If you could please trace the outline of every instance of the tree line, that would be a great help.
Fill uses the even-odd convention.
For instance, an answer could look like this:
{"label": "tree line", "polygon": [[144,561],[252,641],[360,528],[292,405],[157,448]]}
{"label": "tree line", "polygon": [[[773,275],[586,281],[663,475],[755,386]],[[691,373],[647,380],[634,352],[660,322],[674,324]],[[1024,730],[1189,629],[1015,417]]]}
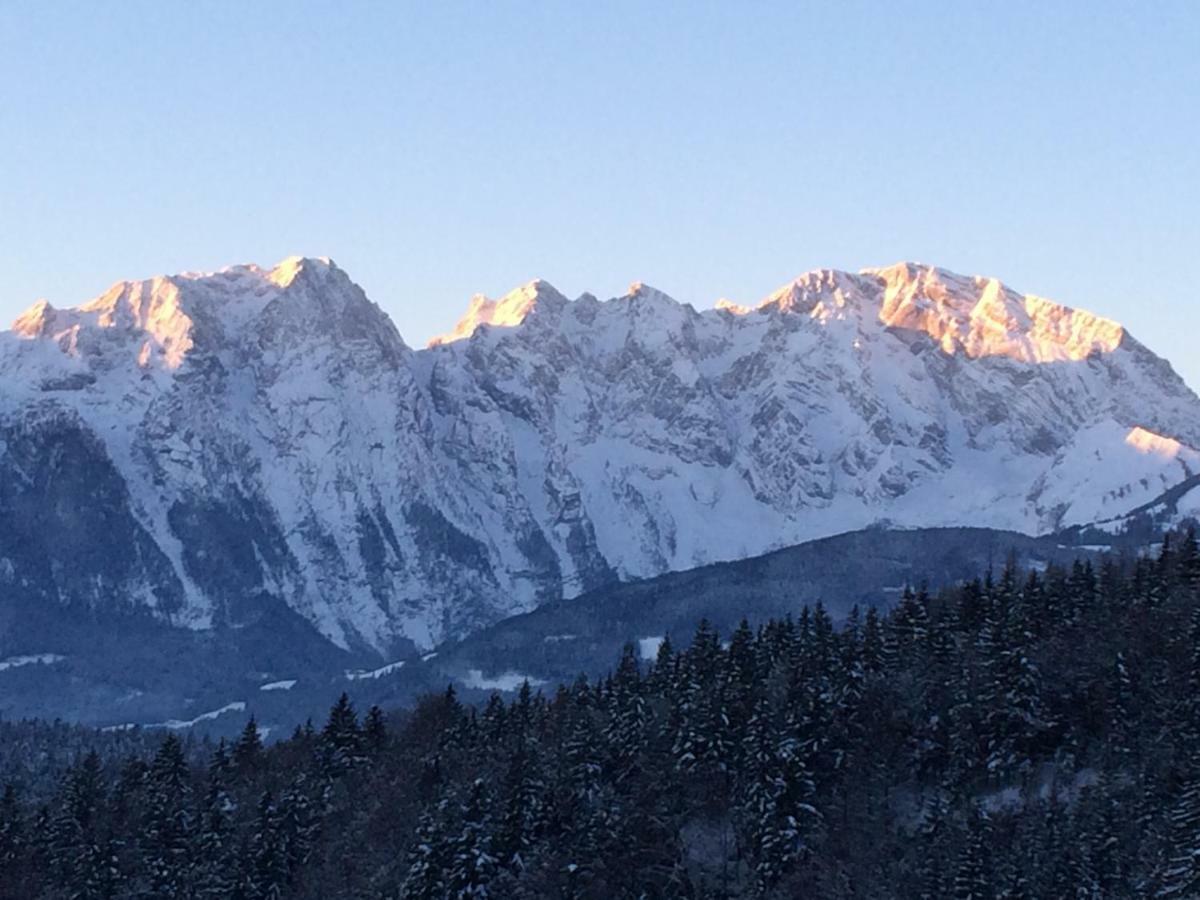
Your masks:
{"label": "tree line", "polygon": [[43,793],[10,783],[0,796],[0,896],[15,898],[367,898],[421,900],[436,898],[1095,898],[1200,896],[1200,554],[1194,533],[1169,536],[1153,556],[1020,573],[1015,565],[934,594],[910,588],[887,614],[868,609],[836,624],[821,605],[722,636],[704,621],[680,647],[665,639],[651,662],[628,646],[609,675],[537,694],[528,686],[478,707],[462,704],[451,687],[406,711],[358,713],[343,694],[320,730],[309,724],[287,739],[265,747],[254,722],[199,766],[176,735],[168,735],[151,757],[87,754]]}

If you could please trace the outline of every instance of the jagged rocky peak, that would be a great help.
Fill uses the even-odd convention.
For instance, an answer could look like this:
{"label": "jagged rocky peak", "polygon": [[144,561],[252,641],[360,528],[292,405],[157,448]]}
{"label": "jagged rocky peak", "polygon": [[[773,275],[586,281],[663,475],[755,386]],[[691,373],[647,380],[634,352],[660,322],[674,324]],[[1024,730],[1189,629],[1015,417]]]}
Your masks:
{"label": "jagged rocky peak", "polygon": [[53,329],[53,324],[58,311],[49,301],[43,298],[38,300],[16,318],[11,326],[11,330],[14,334],[24,337],[31,338],[45,336]]}
{"label": "jagged rocky peak", "polygon": [[267,273],[267,279],[281,288],[286,288],[303,275],[322,277],[339,274],[346,276],[329,257],[315,257],[292,256],[283,260]]}
{"label": "jagged rocky peak", "polygon": [[[807,272],[771,294],[754,309],[784,313],[806,314],[818,319],[839,318],[844,316],[847,310],[856,311],[872,308],[876,302],[875,293],[876,285],[868,278],[833,269],[821,269]],[[722,308],[743,314],[751,309],[725,303]]]}
{"label": "jagged rocky peak", "polygon": [[389,320],[331,259],[293,256],[268,269],[252,264],[232,266],[216,272],[192,272],[117,283],[98,297],[78,307],[59,309],[42,299],[14,320],[12,333],[26,339],[52,338],[66,355],[87,357],[110,356],[116,349],[131,344],[136,350],[137,363],[142,369],[157,364],[167,369],[177,369],[195,348],[214,346],[260,331],[275,333],[289,326],[348,336],[369,336],[378,330],[390,344],[400,340]]}
{"label": "jagged rocky peak", "polygon": [[[857,274],[828,268],[809,271],[775,291],[756,306],[744,306],[722,298],[714,307],[738,318],[755,313],[809,317],[819,325],[848,319],[867,331],[880,327],[919,332],[929,336],[945,353],[973,358],[1003,357],[1026,363],[1080,361],[1116,350],[1128,336],[1119,323],[1033,295],[1019,293],[994,278],[959,275],[938,267],[905,261],[886,267],[865,269]],[[569,301],[543,281],[533,281],[497,300],[477,295],[452,332],[429,341],[431,347],[471,337],[481,325],[509,328],[525,325],[536,309],[546,324],[560,321],[557,315],[544,316],[547,309],[559,313]],[[660,316],[666,326],[689,310],[665,293],[636,281],[611,309],[646,320],[647,316]]]}
{"label": "jagged rocky peak", "polygon": [[[275,291],[258,292],[268,301],[254,322],[252,331],[273,344],[303,345],[315,338],[332,338],[343,344],[351,344],[360,349],[371,346],[394,358],[396,353],[408,350],[391,320],[344,271],[328,258],[289,257],[268,272],[256,271]],[[240,307],[242,312],[253,311],[253,305]]]}
{"label": "jagged rocky peak", "polygon": [[1097,353],[1112,353],[1126,337],[1124,329],[1116,322],[1033,295],[1019,293],[993,278],[959,275],[937,267],[905,261],[887,267],[865,269],[857,274],[827,269],[808,272],[778,290],[754,308],[722,300],[716,307],[741,317],[757,311],[805,315],[821,322],[852,317],[859,320],[927,334],[948,354],[962,354],[971,358],[1001,356],[1028,363],[1082,361]]}
{"label": "jagged rocky peak", "polygon": [[620,299],[631,302],[652,305],[679,305],[677,301],[669,295],[662,291],[641,281],[632,282],[626,292]]}
{"label": "jagged rocky peak", "polygon": [[26,339],[53,339],[68,356],[92,356],[102,353],[112,342],[98,339],[97,332],[111,331],[122,332],[135,339],[145,339],[139,354],[140,364],[146,365],[152,356],[169,368],[177,368],[192,346],[193,319],[185,310],[180,288],[174,279],[161,276],[149,280],[118,282],[102,295],[78,307],[59,310],[43,299],[16,318],[12,328],[13,333]]}
{"label": "jagged rocky peak", "polygon": [[1002,356],[1030,363],[1081,361],[1096,353],[1112,353],[1121,343],[1126,333],[1120,324],[1082,310],[1076,310],[1034,295],[1018,293],[994,278],[961,276],[936,267],[912,263],[901,263],[884,268],[864,270],[863,274],[877,277],[883,286],[879,321],[889,326],[925,331],[949,354],[962,353],[972,358]]}
{"label": "jagged rocky peak", "polygon": [[444,345],[470,337],[481,326],[512,327],[522,324],[535,310],[560,307],[567,302],[566,298],[547,282],[541,279],[535,279],[497,299],[492,299],[482,294],[477,294],[472,297],[467,310],[451,332],[432,338],[428,343],[429,347]]}

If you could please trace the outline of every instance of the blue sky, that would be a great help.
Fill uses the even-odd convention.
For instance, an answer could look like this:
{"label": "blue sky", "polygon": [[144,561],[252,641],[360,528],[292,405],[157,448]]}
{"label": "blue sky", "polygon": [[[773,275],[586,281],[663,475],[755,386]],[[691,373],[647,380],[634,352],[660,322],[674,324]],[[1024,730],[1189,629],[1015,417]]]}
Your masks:
{"label": "blue sky", "polygon": [[303,254],[332,256],[390,313],[411,345],[450,327],[475,291],[496,295],[537,276],[573,296],[585,290],[611,297],[639,279],[703,308],[722,296],[749,303],[811,267],[861,268],[909,258],[1003,279],[1013,286],[1117,318],[1200,388],[1200,309],[1193,270],[1200,252],[1200,10],[1198,3],[476,3],[0,3],[0,319],[8,320],[39,296],[65,306],[93,297],[115,280]]}

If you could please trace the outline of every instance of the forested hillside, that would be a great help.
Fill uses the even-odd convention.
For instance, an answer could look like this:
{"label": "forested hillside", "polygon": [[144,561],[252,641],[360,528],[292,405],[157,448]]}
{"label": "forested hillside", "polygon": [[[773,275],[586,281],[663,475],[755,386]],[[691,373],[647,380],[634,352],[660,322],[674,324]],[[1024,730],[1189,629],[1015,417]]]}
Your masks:
{"label": "forested hillside", "polygon": [[870,611],[837,627],[822,606],[797,608],[793,617],[723,635],[701,622],[688,646],[661,645],[656,664],[642,664],[631,647],[599,683],[582,679],[548,696],[525,689],[476,711],[447,690],[407,712],[358,714],[344,696],[321,726],[264,747],[252,723],[235,745],[218,747],[201,767],[172,735],[151,758],[87,755],[53,786],[29,776],[5,789],[0,806],[0,896],[11,898],[709,898],[728,897],[912,898],[1193,897],[1200,891],[1200,552],[1191,534],[1169,538],[1153,558],[1023,573],[1010,567],[932,597],[910,590],[885,617]]}

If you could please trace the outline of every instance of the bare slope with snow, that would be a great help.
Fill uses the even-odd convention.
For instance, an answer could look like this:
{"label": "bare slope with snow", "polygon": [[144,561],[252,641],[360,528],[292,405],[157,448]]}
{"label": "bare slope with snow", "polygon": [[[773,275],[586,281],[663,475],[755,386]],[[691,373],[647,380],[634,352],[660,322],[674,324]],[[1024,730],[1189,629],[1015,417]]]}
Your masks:
{"label": "bare slope with snow", "polygon": [[[999,282],[908,264],[854,274],[820,270],[803,276],[751,309],[727,304],[702,313],[642,284],[608,303],[586,295],[572,302],[537,280],[498,300],[477,297],[453,332],[422,350],[409,349],[385,314],[329,260],[291,259],[270,270],[252,266],[120,284],[77,310],[36,304],[0,340],[0,524],[21,539],[0,539],[0,581],[61,603],[142,603],[175,622],[196,627],[243,622],[282,602],[342,646],[428,646],[512,613],[610,581],[742,557],[879,522],[903,526],[967,524],[1036,533],[1125,514],[1200,470],[1200,402],[1169,367],[1113,322],[1008,289]],[[62,525],[57,544],[38,536]]]}

